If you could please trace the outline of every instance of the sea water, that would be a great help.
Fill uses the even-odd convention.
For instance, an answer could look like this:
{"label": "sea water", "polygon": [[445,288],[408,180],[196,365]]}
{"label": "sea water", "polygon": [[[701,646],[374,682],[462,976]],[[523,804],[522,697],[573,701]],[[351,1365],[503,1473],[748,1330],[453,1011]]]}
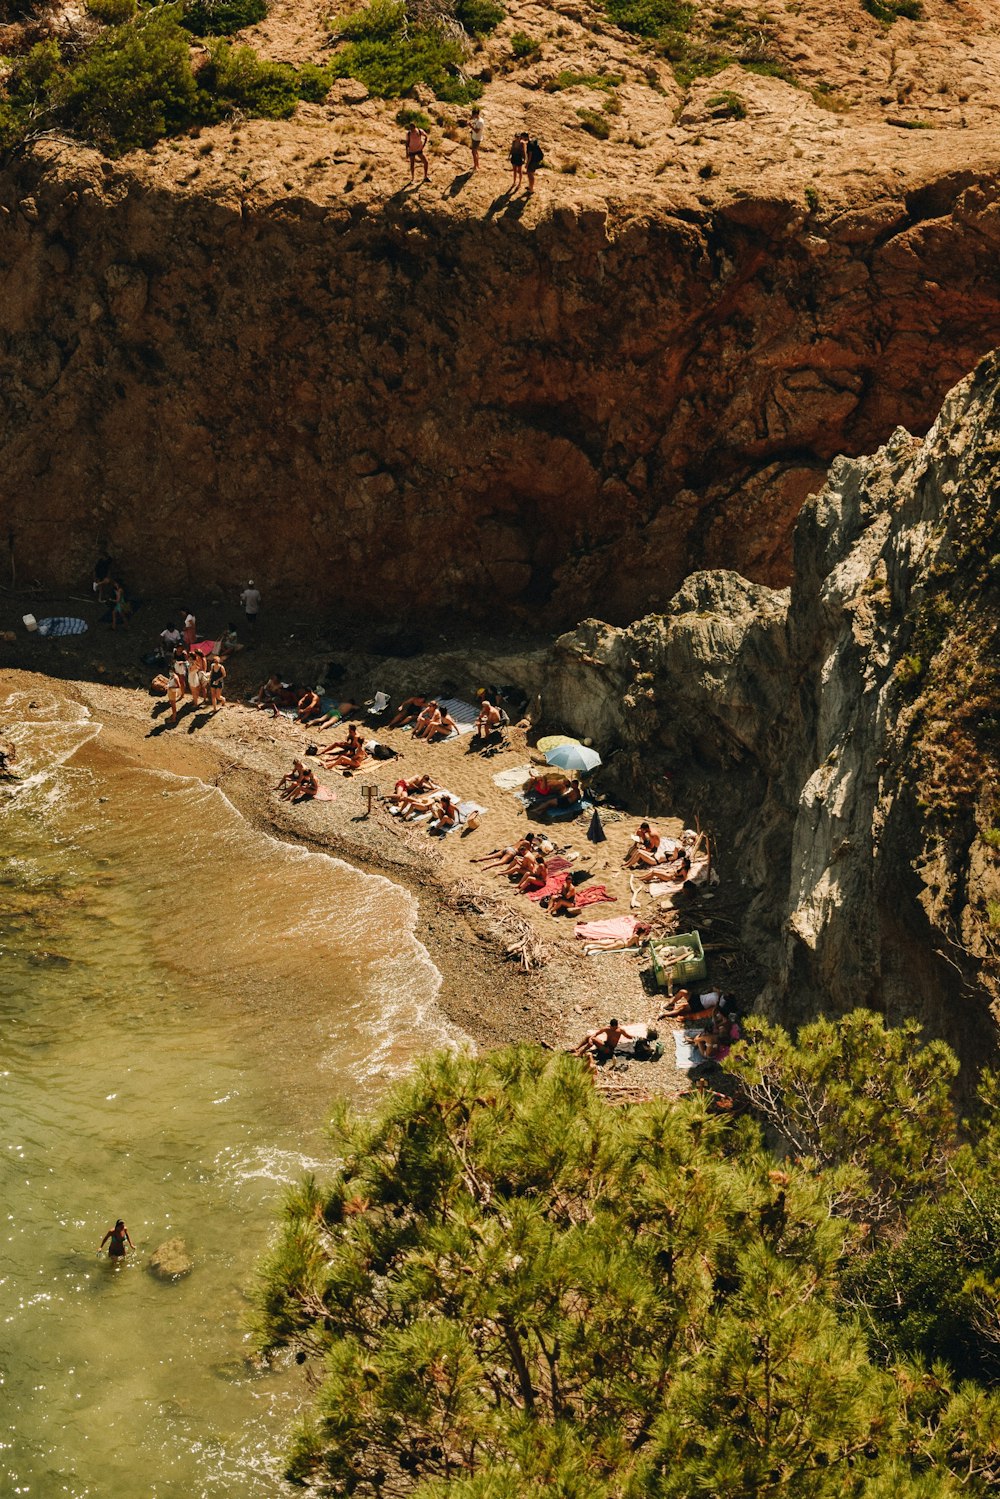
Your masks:
{"label": "sea water", "polygon": [[[0,1218],[0,1495],[105,1499],[124,1492],[161,1499],[264,1499],[284,1493],[281,1452],[302,1400],[302,1381],[289,1369],[257,1369],[246,1322],[256,1265],[273,1237],[283,1188],[308,1170],[324,1171],[332,1150],[321,1127],[334,1098],[347,1096],[367,1106],[418,1054],[448,1039],[435,999],[440,978],[414,934],[415,904],[404,890],[328,858],[277,842],[250,829],[217,789],[131,765],[102,746],[99,726],[77,703],[21,694],[0,702],[0,728],[17,743],[19,782],[0,791]],[[145,1270],[150,1251],[172,1236],[185,1239],[196,1265],[187,1278],[164,1285]],[[123,1217],[139,1252],[119,1265],[96,1253],[102,1235]]]}

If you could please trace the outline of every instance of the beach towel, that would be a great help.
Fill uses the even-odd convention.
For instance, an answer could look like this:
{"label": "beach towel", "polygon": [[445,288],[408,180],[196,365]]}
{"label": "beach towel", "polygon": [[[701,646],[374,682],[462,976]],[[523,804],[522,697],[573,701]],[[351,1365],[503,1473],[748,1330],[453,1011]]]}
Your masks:
{"label": "beach towel", "polygon": [[682,1031],[674,1032],[675,1058],[677,1069],[684,1071],[689,1071],[697,1067],[705,1060],[697,1049],[691,1043],[686,1033]]}
{"label": "beach towel", "polygon": [[336,793],[330,788],[322,784],[317,787],[313,800],[331,802],[336,801],[337,797]]}
{"label": "beach towel", "polygon": [[555,821],[568,820],[575,818],[584,812],[593,810],[593,804],[584,798],[574,805],[566,807],[553,807],[543,814],[545,820],[551,822]]}
{"label": "beach towel", "polygon": [[47,617],[38,622],[37,630],[40,635],[47,637],[54,637],[78,635],[86,632],[89,626],[83,619],[71,617]]}
{"label": "beach towel", "polygon": [[195,644],[194,649],[209,657],[215,652],[216,646],[216,642],[210,640],[206,640]]}
{"label": "beach towel", "polygon": [[477,812],[481,815],[485,815],[488,809],[473,800],[458,802],[459,821],[464,823],[473,813]]}
{"label": "beach towel", "polygon": [[530,900],[536,902],[557,892],[561,887],[566,871],[571,867],[569,861],[559,856],[546,861],[547,877],[544,887],[527,892]]}
{"label": "beach towel", "polygon": [[578,907],[583,907],[597,903],[617,901],[617,897],[609,894],[604,885],[596,885],[575,891],[575,902]]}
{"label": "beach towel", "polygon": [[610,938],[625,941],[633,937],[638,922],[629,915],[586,922],[577,922],[575,928],[575,937],[587,941]]}
{"label": "beach towel", "polygon": [[676,894],[683,889],[685,882],[698,886],[705,884],[709,881],[709,862],[707,858],[692,863],[686,881],[656,881],[650,882],[648,887],[649,893],[653,898]]}
{"label": "beach towel", "polygon": [[534,772],[535,768],[531,764],[527,764],[502,771],[493,776],[494,783],[502,789],[511,791],[520,789]]}
{"label": "beach towel", "polygon": [[453,738],[472,731],[479,711],[477,707],[462,700],[456,699],[438,699],[440,707],[454,719],[458,727],[457,733],[452,733],[449,737]]}

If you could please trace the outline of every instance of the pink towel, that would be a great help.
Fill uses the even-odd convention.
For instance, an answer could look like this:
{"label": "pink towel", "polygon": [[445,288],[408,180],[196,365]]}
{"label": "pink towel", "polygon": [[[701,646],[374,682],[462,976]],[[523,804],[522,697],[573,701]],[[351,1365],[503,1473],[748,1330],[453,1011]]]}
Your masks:
{"label": "pink towel", "polygon": [[206,640],[196,644],[193,648],[208,657],[215,653],[216,643],[210,640]]}
{"label": "pink towel", "polygon": [[627,942],[634,934],[637,922],[631,915],[588,922],[578,922],[575,927],[575,937],[585,941],[610,938]]}
{"label": "pink towel", "polygon": [[538,889],[527,892],[532,901],[537,902],[545,897],[553,894],[561,888],[566,871],[571,867],[569,861],[558,856],[546,861],[547,877],[545,884]]}

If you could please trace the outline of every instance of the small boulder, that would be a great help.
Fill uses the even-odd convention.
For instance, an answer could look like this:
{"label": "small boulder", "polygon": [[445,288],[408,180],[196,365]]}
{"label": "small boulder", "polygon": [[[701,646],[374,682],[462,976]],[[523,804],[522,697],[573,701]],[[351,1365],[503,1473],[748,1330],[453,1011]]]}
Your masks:
{"label": "small boulder", "polygon": [[177,1280],[189,1274],[194,1266],[194,1262],[184,1240],[178,1237],[164,1242],[152,1252],[147,1265],[148,1271],[156,1278],[166,1281]]}

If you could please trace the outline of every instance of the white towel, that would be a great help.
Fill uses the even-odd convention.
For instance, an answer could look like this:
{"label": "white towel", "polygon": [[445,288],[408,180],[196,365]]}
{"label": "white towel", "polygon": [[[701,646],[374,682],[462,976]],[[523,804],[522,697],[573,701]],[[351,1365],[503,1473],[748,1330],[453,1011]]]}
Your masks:
{"label": "white towel", "polygon": [[690,1042],[687,1035],[682,1031],[676,1031],[674,1035],[676,1066],[680,1071],[689,1071],[696,1067],[705,1060],[700,1053]]}
{"label": "white towel", "polygon": [[493,776],[494,783],[503,790],[512,790],[519,789],[538,768],[527,764],[499,772]]}

